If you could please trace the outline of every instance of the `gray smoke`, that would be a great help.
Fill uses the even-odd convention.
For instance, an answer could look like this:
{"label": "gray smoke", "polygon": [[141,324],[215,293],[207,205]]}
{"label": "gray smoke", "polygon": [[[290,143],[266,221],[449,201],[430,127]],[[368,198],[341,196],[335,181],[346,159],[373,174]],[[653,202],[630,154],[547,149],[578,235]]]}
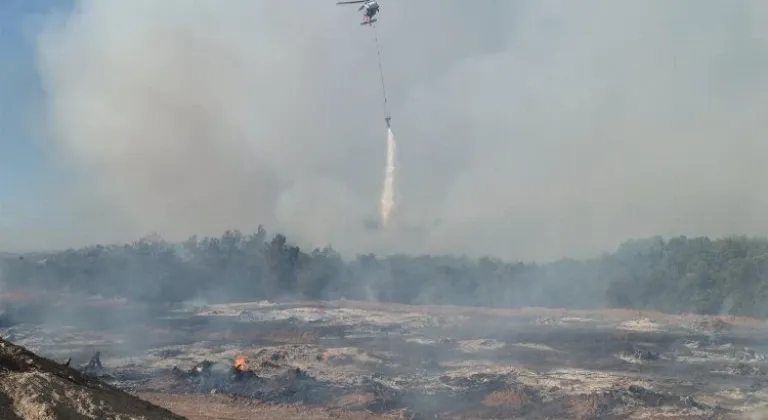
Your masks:
{"label": "gray smoke", "polygon": [[495,255],[513,259],[544,259],[595,254],[633,236],[674,235],[768,234],[768,193],[760,187],[768,171],[763,133],[768,75],[768,4],[758,0],[731,1],[701,0],[619,2],[607,0],[553,1],[382,0],[379,30],[393,121],[399,140],[398,219],[401,234],[367,229],[362,221],[376,217],[385,144],[380,137],[385,126],[372,29],[361,27],[355,6],[337,7],[332,1],[182,0],[113,2],[82,0],[73,14],[52,18],[39,39],[39,68],[48,96],[51,151],[80,175],[77,194],[61,193],[69,220],[60,222],[58,244],[80,240],[126,240],[155,230],[173,240],[193,234],[217,234],[228,228],[253,229],[260,222],[306,245],[332,244],[343,252],[448,252]]}

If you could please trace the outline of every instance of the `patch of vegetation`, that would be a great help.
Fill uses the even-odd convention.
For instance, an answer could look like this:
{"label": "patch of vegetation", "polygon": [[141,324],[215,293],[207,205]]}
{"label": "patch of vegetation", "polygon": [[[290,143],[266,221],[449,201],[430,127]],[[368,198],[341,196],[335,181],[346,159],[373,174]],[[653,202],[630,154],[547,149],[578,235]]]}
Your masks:
{"label": "patch of vegetation", "polygon": [[582,261],[567,259],[546,264],[501,261],[493,258],[470,259],[451,256],[416,256],[398,255],[383,257],[368,254],[346,261],[331,247],[306,251],[290,244],[284,235],[278,234],[270,238],[262,227],[250,236],[231,230],[216,238],[191,238],[181,243],[170,243],[158,237],[148,237],[131,244],[89,247],[3,260],[6,287],[10,290],[24,289],[82,293],[150,302],[178,302],[203,297],[209,300],[243,301],[289,297],[313,299],[346,299],[375,300],[412,304],[449,304],[506,307],[536,306],[574,308],[601,308],[608,307],[764,317],[768,316],[768,307],[762,304],[768,294],[768,239],[740,237],[718,239],[677,237],[666,240],[659,237],[625,242],[613,253]]}

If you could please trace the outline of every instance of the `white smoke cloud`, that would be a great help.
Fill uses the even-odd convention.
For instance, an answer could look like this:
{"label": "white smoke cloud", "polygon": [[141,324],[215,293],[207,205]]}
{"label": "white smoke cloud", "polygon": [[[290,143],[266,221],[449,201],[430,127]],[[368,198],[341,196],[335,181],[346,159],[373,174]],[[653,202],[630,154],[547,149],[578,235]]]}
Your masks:
{"label": "white smoke cloud", "polygon": [[[94,240],[130,239],[153,230],[175,239],[192,234],[216,234],[228,228],[252,229],[260,223],[287,231],[294,239],[320,246],[328,242],[344,251],[487,253],[515,259],[588,255],[611,248],[629,236],[676,235],[768,234],[768,194],[760,189],[768,170],[763,158],[768,148],[762,137],[768,75],[768,5],[758,0],[727,2],[704,0],[624,2],[589,0],[579,2],[533,1],[382,1],[379,30],[394,127],[398,133],[398,216],[406,227],[383,235],[363,229],[362,221],[375,216],[386,144],[375,48],[370,29],[357,26],[358,12],[326,2],[136,0],[129,2],[82,1],[73,13],[49,24],[39,39],[39,70],[47,92],[51,150],[81,172],[84,195],[69,200],[71,235],[59,233],[58,242],[77,241],[83,234]],[[109,209],[87,218],[79,217],[76,208],[90,209]]]}

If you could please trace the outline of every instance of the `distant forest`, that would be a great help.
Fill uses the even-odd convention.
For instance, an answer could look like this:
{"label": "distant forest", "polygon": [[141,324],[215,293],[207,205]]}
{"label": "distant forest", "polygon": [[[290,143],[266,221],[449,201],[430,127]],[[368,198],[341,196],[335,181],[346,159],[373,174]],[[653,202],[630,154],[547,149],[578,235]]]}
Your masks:
{"label": "distant forest", "polygon": [[567,259],[545,264],[506,262],[491,258],[470,259],[451,256],[361,255],[347,262],[331,248],[304,250],[292,245],[281,233],[270,237],[262,227],[257,233],[247,235],[231,230],[216,238],[191,238],[181,243],[169,243],[157,237],[148,237],[132,244],[88,247],[52,253],[2,257],[0,277],[6,290],[29,289],[93,294],[156,303],[204,299],[210,302],[243,301],[286,298],[374,300],[413,304],[449,304],[500,307],[542,306],[564,308],[593,308],[612,307],[709,314],[731,314],[765,318],[768,314],[768,239],[740,237],[718,239],[677,237],[666,240],[659,237],[627,241],[614,252],[587,261]]}

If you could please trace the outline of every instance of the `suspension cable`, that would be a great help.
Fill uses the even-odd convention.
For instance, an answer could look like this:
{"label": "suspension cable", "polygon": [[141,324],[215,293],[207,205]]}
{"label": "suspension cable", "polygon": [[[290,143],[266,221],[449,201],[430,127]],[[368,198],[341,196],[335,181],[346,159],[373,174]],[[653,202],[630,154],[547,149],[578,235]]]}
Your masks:
{"label": "suspension cable", "polygon": [[384,106],[384,110],[386,114],[385,119],[389,124],[390,114],[388,108],[387,96],[384,78],[383,71],[382,62],[379,43],[378,35],[375,24],[372,24],[376,46],[381,83],[383,95]]}

